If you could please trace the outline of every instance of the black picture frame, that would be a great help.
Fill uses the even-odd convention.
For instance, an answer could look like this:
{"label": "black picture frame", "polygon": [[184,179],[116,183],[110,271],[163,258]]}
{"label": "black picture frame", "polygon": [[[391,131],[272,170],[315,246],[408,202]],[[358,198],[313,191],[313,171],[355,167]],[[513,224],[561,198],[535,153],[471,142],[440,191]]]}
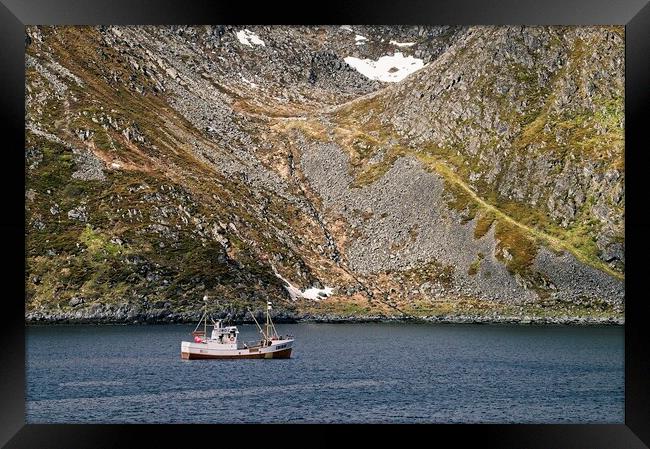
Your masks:
{"label": "black picture frame", "polygon": [[244,430],[240,426],[194,425],[25,425],[25,331],[24,308],[25,245],[24,198],[24,76],[25,25],[86,24],[321,24],[471,24],[581,25],[609,24],[626,25],[625,151],[627,206],[626,218],[625,393],[625,425],[504,425],[332,426],[332,430],[303,425],[288,430],[261,425],[246,427],[243,439],[258,434],[283,445],[289,444],[295,431],[306,432],[300,439],[317,437],[320,443],[346,441],[350,432],[361,432],[364,438],[381,439],[394,434],[407,444],[419,437],[430,442],[450,438],[455,444],[476,441],[483,446],[539,448],[560,447],[615,448],[641,448],[650,446],[650,357],[647,344],[650,338],[645,321],[649,315],[643,282],[649,253],[650,219],[646,219],[644,179],[648,158],[644,146],[647,134],[643,118],[650,102],[650,4],[645,0],[628,0],[612,2],[605,0],[509,0],[490,3],[478,0],[410,1],[354,1],[334,0],[310,5],[306,2],[182,1],[102,0],[0,0],[0,117],[6,130],[1,139],[4,183],[0,227],[5,257],[1,330],[0,443],[10,447],[131,447],[143,445],[167,446],[173,439],[191,444],[218,440],[238,445]]}

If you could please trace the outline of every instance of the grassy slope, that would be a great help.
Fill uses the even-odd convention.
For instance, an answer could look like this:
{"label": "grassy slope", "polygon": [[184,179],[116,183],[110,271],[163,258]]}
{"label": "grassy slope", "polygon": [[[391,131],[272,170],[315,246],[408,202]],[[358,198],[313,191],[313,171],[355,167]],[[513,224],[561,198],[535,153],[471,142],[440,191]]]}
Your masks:
{"label": "grassy slope", "polygon": [[[26,188],[36,197],[33,202],[27,201],[28,232],[27,237],[27,310],[43,305],[67,310],[70,297],[81,296],[89,303],[98,302],[108,304],[128,300],[142,306],[169,301],[178,310],[192,309],[205,290],[220,292],[230,304],[245,303],[268,295],[285,300],[283,289],[264,258],[279,254],[288,265],[306,266],[302,258],[272,233],[264,232],[270,226],[247,206],[252,193],[238,180],[225,178],[194,155],[187,142],[192,139],[205,139],[166,104],[165,96],[153,93],[150,81],[142,76],[135,80],[149,91],[143,96],[126,87],[131,74],[125,67],[126,62],[116,50],[109,47],[98,48],[97,29],[63,28],[45,33],[51,54],[84,82],[83,88],[70,83],[68,101],[62,101],[50,95],[42,111],[32,108],[27,115],[43,130],[54,134],[77,148],[87,145],[108,161],[118,161],[123,169],[106,171],[106,181],[82,181],[71,177],[76,167],[71,148],[27,132],[27,147],[36,148],[43,158],[35,168],[28,170]],[[273,226],[282,227],[284,222],[305,222],[304,216],[269,194],[266,207]],[[135,144],[105,123],[108,114],[122,126],[135,126],[144,137],[144,143]],[[210,236],[211,227],[230,222],[236,224],[236,232],[227,226],[221,231],[230,243],[227,251]],[[87,223],[68,219],[67,211],[84,204],[88,217]],[[34,82],[33,93],[49,84],[32,69],[27,78]],[[80,142],[71,131],[78,129],[88,130],[93,134],[88,142]],[[164,226],[176,237],[168,238],[152,229],[152,225]],[[117,74],[118,80],[112,83],[106,72]],[[55,215],[49,211],[56,204],[61,212]],[[159,211],[166,207],[172,212],[163,217]],[[116,237],[124,242],[119,245],[110,242]],[[27,50],[39,58],[37,48]],[[194,218],[201,220],[202,229],[194,222]]]}
{"label": "grassy slope", "polygon": [[[90,300],[117,301],[130,295],[148,297],[147,302],[174,301],[179,308],[193,308],[192,300],[202,287],[220,290],[236,305],[240,296],[250,298],[248,286],[241,286],[252,279],[263,280],[263,292],[282,296],[281,288],[266,266],[258,261],[259,254],[279,254],[304,266],[304,261],[281,243],[258,232],[266,227],[243,207],[233,208],[232,203],[247,204],[247,193],[232,181],[221,178],[185,146],[183,137],[204,138],[168,106],[163,96],[150,93],[144,97],[98,76],[94,64],[112,67],[125,78],[130,76],[121,57],[109,48],[96,52],[96,38],[92,32],[79,33],[65,28],[63,37],[51,40],[54,54],[87,83],[83,89],[70,86],[78,100],[65,108],[60,102],[50,101],[44,116],[36,117],[48,132],[58,133],[63,129],[90,129],[95,133],[92,140],[97,148],[134,170],[108,173],[108,182],[72,180],[74,166],[69,149],[29,135],[29,144],[42,148],[44,159],[28,178],[28,188],[49,201],[36,201],[27,212],[29,220],[37,214],[46,226],[43,230],[30,229],[28,237],[28,299],[30,307],[53,300],[64,309],[70,297],[80,294]],[[593,231],[586,218],[579,218],[576,225],[564,230],[547,218],[546,214],[522,204],[505,201],[486,188],[477,192],[466,182],[472,162],[453,150],[432,146],[414,148],[399,141],[391,126],[359,118],[383,108],[381,95],[371,95],[332,115],[336,140],[349,150],[358,186],[372,182],[388,170],[397,158],[406,154],[416,155],[427,167],[442,175],[453,198],[449,205],[466,213],[469,220],[478,215],[475,233],[478,239],[494,224],[499,245],[514,257],[503,261],[513,272],[534,275],[527,270],[540,243],[560,251],[568,250],[585,262],[621,278],[594,255]],[[161,248],[168,240],[146,230],[153,221],[147,216],[127,222],[114,210],[132,208],[143,200],[143,194],[161,190],[161,186],[172,186],[181,193],[178,201],[203,217],[243,217],[245,238],[228,233],[232,247],[228,253],[213,240],[202,238],[177,215],[169,226],[180,228],[178,243]],[[541,122],[572,130],[581,125],[576,147],[586,151],[622,144],[615,126],[622,115],[620,102],[607,100],[598,116],[549,116],[550,112],[541,110],[527,118],[517,144],[523,146],[543,138]],[[597,316],[608,311],[584,310],[574,304],[549,309],[507,310],[496,304],[478,304],[469,299],[464,302],[413,302],[404,312],[416,315],[472,312],[479,314],[577,314]],[[362,296],[349,300],[300,305],[301,310],[318,313],[365,314],[395,312]],[[133,147],[117,133],[91,120],[109,109],[126,122],[136,120],[149,145]],[[296,122],[289,119],[274,122],[281,133],[296,127],[314,138],[322,139],[328,126],[315,119]],[[125,263],[128,258],[141,257],[148,270],[172,281],[167,285],[143,280],[142,267]],[[91,212],[88,224],[67,220],[66,211],[83,202]],[[587,131],[594,120],[598,123],[609,122],[613,131],[595,138]],[[289,222],[301,220],[271,197],[271,208]],[[381,147],[388,152],[381,163],[370,166],[366,162]],[[51,216],[49,208],[54,201],[61,206],[62,216]],[[205,179],[214,179],[222,185],[216,190],[206,188]],[[250,241],[262,242],[263,250],[251,252]],[[126,242],[120,245],[110,242],[116,235]],[[54,250],[57,256],[45,256],[48,250]],[[145,184],[145,190],[129,190]],[[40,278],[37,284],[31,281],[34,275]]]}

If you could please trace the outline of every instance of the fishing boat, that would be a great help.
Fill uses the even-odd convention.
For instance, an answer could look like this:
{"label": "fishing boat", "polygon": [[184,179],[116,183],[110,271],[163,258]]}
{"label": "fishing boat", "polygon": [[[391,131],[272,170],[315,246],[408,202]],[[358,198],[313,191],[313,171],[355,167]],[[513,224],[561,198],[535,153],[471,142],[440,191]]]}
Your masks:
{"label": "fishing boat", "polygon": [[[239,340],[239,332],[236,326],[223,326],[223,320],[211,321],[213,328],[209,337],[207,336],[208,326],[207,297],[203,297],[206,304],[204,312],[195,329],[192,333],[193,341],[181,341],[181,359],[263,359],[290,358],[294,339],[292,335],[279,336],[270,316],[271,302],[267,302],[265,325],[263,329],[252,312],[248,310],[257,326],[262,337],[260,340],[252,342],[243,342]],[[203,323],[203,330],[199,329]]]}

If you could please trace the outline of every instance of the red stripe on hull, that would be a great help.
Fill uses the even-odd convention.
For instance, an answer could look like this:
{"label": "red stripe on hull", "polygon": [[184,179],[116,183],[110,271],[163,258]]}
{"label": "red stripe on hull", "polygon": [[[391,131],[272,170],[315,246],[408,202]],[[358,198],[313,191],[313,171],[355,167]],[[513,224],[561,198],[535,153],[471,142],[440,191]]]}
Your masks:
{"label": "red stripe on hull", "polygon": [[291,357],[292,348],[288,348],[279,351],[267,353],[250,353],[234,355],[214,355],[202,353],[197,354],[193,353],[182,352],[181,355],[182,359],[190,360],[201,359],[262,359],[266,358],[279,359],[287,359]]}

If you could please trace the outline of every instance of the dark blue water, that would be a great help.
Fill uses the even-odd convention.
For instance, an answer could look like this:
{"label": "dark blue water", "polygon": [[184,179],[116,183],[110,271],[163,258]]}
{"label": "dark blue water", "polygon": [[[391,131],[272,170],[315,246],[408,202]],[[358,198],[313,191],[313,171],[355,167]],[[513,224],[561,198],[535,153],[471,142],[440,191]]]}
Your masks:
{"label": "dark blue water", "polygon": [[[331,422],[542,423],[622,423],[624,419],[624,348],[622,327],[556,327],[386,324],[298,324],[277,326],[279,332],[297,336],[292,360],[186,361],[180,359],[180,341],[188,338],[193,326],[72,326],[28,327],[27,336],[27,423],[145,423]],[[257,332],[253,326],[240,326],[241,339],[256,340]]]}

